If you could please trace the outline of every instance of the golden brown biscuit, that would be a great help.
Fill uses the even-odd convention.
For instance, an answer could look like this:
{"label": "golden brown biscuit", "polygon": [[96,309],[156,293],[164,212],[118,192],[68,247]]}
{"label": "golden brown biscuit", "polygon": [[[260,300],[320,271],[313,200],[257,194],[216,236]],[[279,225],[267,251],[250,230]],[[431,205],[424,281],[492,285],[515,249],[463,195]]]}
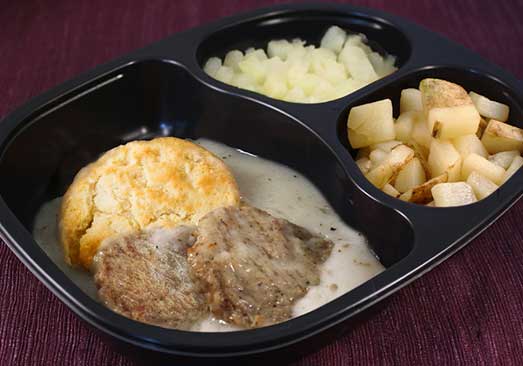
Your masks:
{"label": "golden brown biscuit", "polygon": [[214,155],[200,146],[185,140],[172,137],[167,137],[146,141],[135,141],[115,148],[105,153],[96,161],[83,168],[76,176],[63,199],[59,217],[59,234],[65,253],[66,261],[73,266],[79,264],[88,269],[101,242],[110,236],[148,227],[173,227],[180,224],[197,223],[200,218],[210,211],[219,207],[239,204],[239,192],[234,178],[224,163]]}

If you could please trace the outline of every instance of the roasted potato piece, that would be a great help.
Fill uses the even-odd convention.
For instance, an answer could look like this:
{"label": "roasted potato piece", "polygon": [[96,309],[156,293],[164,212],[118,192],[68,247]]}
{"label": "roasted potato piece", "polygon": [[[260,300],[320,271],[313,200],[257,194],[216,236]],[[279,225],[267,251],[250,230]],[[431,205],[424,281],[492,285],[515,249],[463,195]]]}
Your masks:
{"label": "roasted potato piece", "polygon": [[476,133],[480,120],[480,116],[468,94],[461,86],[444,80],[436,79],[425,79],[420,82],[420,88],[422,99],[423,109],[427,119],[427,126],[429,131],[434,137],[442,139],[450,139],[465,135]]}
{"label": "roasted potato piece", "polygon": [[461,174],[462,181],[466,181],[470,174],[475,171],[497,184],[501,184],[505,175],[505,170],[499,166],[480,156],[476,154],[472,153],[467,156],[464,160],[462,165]]}
{"label": "roasted potato piece", "polygon": [[464,182],[455,182],[451,183],[441,183],[436,185],[432,187],[431,191],[434,199],[434,203],[436,207],[445,207],[458,206],[465,205],[473,203],[477,201],[476,197],[471,186]]}
{"label": "roasted potato piece", "polygon": [[366,157],[364,157],[355,161],[359,168],[362,173],[365,174],[369,172],[372,166],[372,163],[370,159]]}
{"label": "roasted potato piece", "polygon": [[392,111],[392,103],[390,99],[383,100],[354,107],[350,110],[347,123],[348,133],[348,138],[352,148],[359,148],[395,139],[395,132]]}
{"label": "roasted potato piece", "polygon": [[488,157],[488,153],[478,137],[474,134],[467,135],[461,136],[452,140],[453,144],[464,160],[470,153],[475,153],[486,158]]}
{"label": "roasted potato piece", "polygon": [[466,183],[473,189],[474,193],[478,199],[482,199],[486,197],[495,191],[499,186],[487,178],[475,171],[473,171],[467,179]]}
{"label": "roasted potato piece", "polygon": [[508,106],[504,104],[491,100],[481,95],[471,91],[469,95],[480,115],[486,118],[491,119],[495,119],[502,122],[506,122],[508,118],[510,110]]}
{"label": "roasted potato piece", "polygon": [[421,92],[417,89],[411,88],[401,90],[400,103],[400,114],[410,111],[422,111],[423,109],[422,103]]}
{"label": "roasted potato piece", "polygon": [[392,185],[388,184],[387,184],[383,187],[382,191],[387,194],[393,197],[397,198],[400,194]]}
{"label": "roasted potato piece", "polygon": [[476,134],[481,140],[484,130],[485,130],[487,126],[487,122],[484,118],[480,118],[480,122],[478,128],[476,132]]}
{"label": "roasted potato piece", "polygon": [[394,188],[400,192],[403,193],[411,189],[424,183],[426,179],[425,171],[419,159],[418,158],[414,158],[401,169],[395,179]]}
{"label": "roasted potato piece", "polygon": [[428,165],[432,176],[434,177],[443,174],[444,172],[448,172],[448,182],[454,182],[460,180],[460,174],[462,157],[450,141],[440,141],[436,139],[432,142],[428,159]]}
{"label": "roasted potato piece", "polygon": [[515,157],[520,155],[519,151],[515,150],[510,150],[512,151],[503,151],[490,156],[488,159],[490,161],[506,170],[507,169],[508,169]]}
{"label": "roasted potato piece", "polygon": [[416,121],[419,113],[419,111],[406,111],[408,112],[401,113],[395,122],[394,126],[395,128],[396,139],[403,142],[407,142],[410,140],[415,121]]}
{"label": "roasted potato piece", "polygon": [[502,184],[506,182],[513,175],[523,166],[523,158],[520,156],[516,156],[509,167],[506,171],[502,181]]}
{"label": "roasted potato piece", "polygon": [[432,187],[440,183],[445,183],[448,179],[448,175],[445,171],[445,173],[439,176],[435,177],[420,185],[409,190],[402,194],[399,198],[405,201],[421,204],[425,204],[433,200],[431,191]]}
{"label": "roasted potato piece", "polygon": [[407,164],[414,156],[414,151],[410,148],[404,145],[399,145],[393,149],[386,159],[377,166],[369,171],[366,175],[367,178],[372,184],[381,189],[394,178],[401,168]]}
{"label": "roasted potato piece", "polygon": [[503,151],[517,150],[521,152],[523,151],[523,130],[517,127],[492,119],[491,118],[482,136],[481,140],[487,150],[490,154],[494,154]]}

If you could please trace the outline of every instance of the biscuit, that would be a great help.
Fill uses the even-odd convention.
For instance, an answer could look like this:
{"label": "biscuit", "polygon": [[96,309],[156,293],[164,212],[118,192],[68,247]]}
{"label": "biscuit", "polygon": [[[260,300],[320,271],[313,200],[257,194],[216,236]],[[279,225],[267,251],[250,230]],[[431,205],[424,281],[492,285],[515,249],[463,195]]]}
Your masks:
{"label": "biscuit", "polygon": [[172,137],[165,137],[146,141],[136,141],[116,147],[102,155],[99,159],[80,170],[65,194],[61,205],[58,224],[60,240],[64,248],[66,262],[72,265],[80,265],[89,270],[94,255],[103,240],[117,234],[121,234],[150,227],[172,227],[182,224],[195,224],[204,215],[215,208],[239,204],[240,196],[234,177],[225,164],[217,157],[210,152],[192,142]]}

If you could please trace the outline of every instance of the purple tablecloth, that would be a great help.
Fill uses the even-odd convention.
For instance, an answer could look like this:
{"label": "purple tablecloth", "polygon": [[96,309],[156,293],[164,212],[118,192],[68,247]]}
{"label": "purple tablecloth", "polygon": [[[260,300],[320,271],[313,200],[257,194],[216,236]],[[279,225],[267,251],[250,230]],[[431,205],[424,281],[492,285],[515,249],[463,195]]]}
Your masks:
{"label": "purple tablecloth", "polygon": [[[337,341],[296,362],[300,365],[392,364],[403,365],[423,364],[523,365],[523,230],[519,221],[523,218],[523,203],[518,203],[494,225],[459,253],[431,272],[391,297],[390,301],[374,316]],[[229,1],[223,4],[217,1],[107,1],[24,0],[4,2],[0,8],[0,117],[5,115],[35,95],[90,68],[171,34],[223,16],[272,3],[268,1]],[[2,243],[0,247],[0,365],[134,365],[133,361],[117,353],[42,286]],[[502,1],[370,1],[359,0],[355,4],[379,8],[408,18],[463,44],[513,73],[523,79],[523,4],[522,0]]]}

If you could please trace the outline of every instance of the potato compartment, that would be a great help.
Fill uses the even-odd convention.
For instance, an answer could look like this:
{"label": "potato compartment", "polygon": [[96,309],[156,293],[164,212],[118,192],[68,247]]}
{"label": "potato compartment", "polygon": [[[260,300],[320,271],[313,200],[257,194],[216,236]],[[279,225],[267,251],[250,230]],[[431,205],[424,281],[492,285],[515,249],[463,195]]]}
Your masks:
{"label": "potato compartment", "polygon": [[[394,118],[399,115],[400,94],[402,89],[409,88],[418,88],[420,81],[425,78],[438,78],[459,84],[468,91],[473,91],[494,100],[507,105],[510,107],[509,123],[519,127],[523,127],[523,102],[509,86],[493,76],[481,72],[477,70],[458,67],[444,66],[430,66],[415,70],[400,78],[351,102],[342,112],[339,116],[338,120],[337,129],[338,141],[348,150],[354,161],[358,149],[354,149],[350,146],[347,135],[347,119],[351,108],[360,105],[377,101],[388,98],[392,100]],[[373,196],[378,189],[363,177],[362,178],[372,187],[369,191]],[[358,176],[362,176],[362,174],[355,164],[353,166]]]}

